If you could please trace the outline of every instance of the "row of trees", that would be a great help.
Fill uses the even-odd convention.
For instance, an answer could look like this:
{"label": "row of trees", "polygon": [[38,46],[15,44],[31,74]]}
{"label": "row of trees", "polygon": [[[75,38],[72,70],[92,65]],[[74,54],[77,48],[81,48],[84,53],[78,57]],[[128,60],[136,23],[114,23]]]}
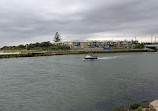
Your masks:
{"label": "row of trees", "polygon": [[[31,50],[50,50],[65,49],[70,49],[70,47],[66,46],[58,46],[53,44],[49,41],[47,42],[43,42],[39,43],[39,42],[27,44],[25,45],[21,45],[23,44],[16,46],[5,46],[0,49],[2,50],[26,50],[24,49]],[[58,32],[56,32],[54,38],[54,40],[52,41],[56,42],[60,42],[61,40],[60,36]]]}
{"label": "row of trees", "polygon": [[39,43],[39,42],[28,44],[24,45],[12,46],[5,46],[0,49],[3,50],[27,50],[25,49],[30,50],[55,50],[62,49],[63,50],[70,49],[70,47],[66,46],[60,46],[52,44],[49,40],[48,42],[43,42]]}

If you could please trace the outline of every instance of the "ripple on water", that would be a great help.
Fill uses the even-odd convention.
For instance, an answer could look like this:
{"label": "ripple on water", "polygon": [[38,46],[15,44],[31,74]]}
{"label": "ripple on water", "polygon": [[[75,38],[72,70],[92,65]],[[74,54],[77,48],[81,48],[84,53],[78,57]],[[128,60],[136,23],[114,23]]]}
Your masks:
{"label": "ripple on water", "polygon": [[127,54],[95,54],[98,56],[98,60],[92,61],[82,61],[83,55],[72,55],[54,56],[44,57],[20,58],[4,59],[0,60],[1,65],[0,68],[0,87],[1,91],[0,96],[0,109],[4,111],[16,110],[17,111],[53,111],[68,111],[72,110],[77,111],[91,111],[95,110],[99,111],[108,110],[115,108],[121,105],[128,105],[134,102],[139,102],[143,100],[150,101],[154,100],[157,96],[158,86],[158,79],[157,70],[158,62],[157,55],[150,53],[134,53],[130,54],[126,53]]}

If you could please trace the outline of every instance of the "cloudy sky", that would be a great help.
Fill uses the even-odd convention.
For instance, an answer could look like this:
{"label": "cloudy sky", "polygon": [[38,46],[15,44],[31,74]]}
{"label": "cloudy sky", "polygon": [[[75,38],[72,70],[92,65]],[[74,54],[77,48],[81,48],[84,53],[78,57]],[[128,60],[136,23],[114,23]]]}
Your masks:
{"label": "cloudy sky", "polygon": [[158,0],[0,0],[0,47],[7,45],[15,45],[28,43],[32,42],[53,41],[53,39],[55,32],[59,32],[63,40],[77,40],[75,39],[83,40],[87,39],[96,40],[118,40],[125,39],[130,40],[136,38],[141,41],[151,41],[151,33],[155,37],[157,37],[158,27]]}

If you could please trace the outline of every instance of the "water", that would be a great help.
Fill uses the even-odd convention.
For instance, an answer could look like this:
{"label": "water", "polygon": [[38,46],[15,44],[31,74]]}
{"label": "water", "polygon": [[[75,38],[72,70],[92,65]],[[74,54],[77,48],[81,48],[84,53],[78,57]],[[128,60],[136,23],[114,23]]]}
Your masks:
{"label": "water", "polygon": [[83,57],[86,55],[68,55],[56,56],[42,57],[22,58],[0,59],[0,109],[2,111],[108,111],[113,108],[116,108],[121,105],[129,105],[132,103],[137,102],[137,103],[145,100],[150,102],[151,101],[158,98],[158,54],[154,53],[123,53],[121,54],[97,54],[99,60],[87,61],[83,61]]}

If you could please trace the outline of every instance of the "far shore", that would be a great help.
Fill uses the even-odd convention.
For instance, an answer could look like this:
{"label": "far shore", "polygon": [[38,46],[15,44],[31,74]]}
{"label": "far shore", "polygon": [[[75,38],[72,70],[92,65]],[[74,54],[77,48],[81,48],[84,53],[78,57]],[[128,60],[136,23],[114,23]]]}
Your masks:
{"label": "far shore", "polygon": [[32,50],[26,51],[28,50],[23,51],[25,50],[21,51],[20,50],[18,51],[0,51],[0,58],[11,58],[15,57],[13,58],[18,57],[31,57],[42,56],[46,56],[61,55],[77,54],[86,54],[90,52],[95,53],[121,53],[136,52],[153,52],[152,50],[144,49],[120,49],[104,50],[93,50],[95,49],[90,50],[86,50],[80,49],[82,50],[76,49],[78,50],[63,50],[47,51],[38,51]]}

